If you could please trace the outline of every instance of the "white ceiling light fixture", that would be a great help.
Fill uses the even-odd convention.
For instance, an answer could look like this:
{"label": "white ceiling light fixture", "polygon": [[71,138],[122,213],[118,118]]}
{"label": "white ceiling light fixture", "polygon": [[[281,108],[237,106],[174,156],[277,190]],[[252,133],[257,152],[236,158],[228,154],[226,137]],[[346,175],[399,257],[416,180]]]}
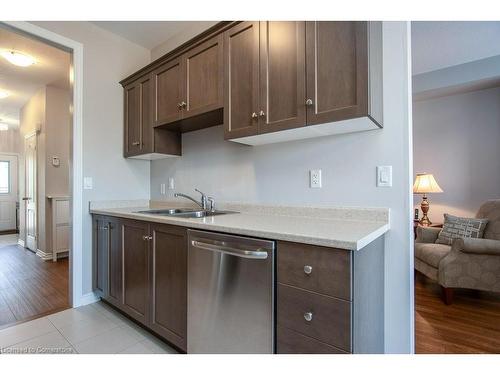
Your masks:
{"label": "white ceiling light fixture", "polygon": [[8,97],[9,95],[10,97],[10,93],[7,91],[0,89],[0,99],[3,99]]}
{"label": "white ceiling light fixture", "polygon": [[9,128],[8,124],[4,123],[0,123],[0,131],[7,131]]}
{"label": "white ceiling light fixture", "polygon": [[22,67],[27,67],[32,65],[36,63],[36,62],[35,58],[27,54],[18,51],[10,50],[4,50],[0,52],[1,56],[5,58],[7,60],[14,65]]}

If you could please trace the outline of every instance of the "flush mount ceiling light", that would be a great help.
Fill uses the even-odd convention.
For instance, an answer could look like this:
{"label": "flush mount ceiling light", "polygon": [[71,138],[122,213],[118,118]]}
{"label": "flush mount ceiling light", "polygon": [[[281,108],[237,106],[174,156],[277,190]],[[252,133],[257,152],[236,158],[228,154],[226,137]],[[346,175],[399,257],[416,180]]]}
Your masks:
{"label": "flush mount ceiling light", "polygon": [[9,96],[10,94],[10,93],[4,90],[1,90],[0,88],[0,99],[3,99]]}
{"label": "flush mount ceiling light", "polygon": [[9,129],[8,124],[4,123],[0,123],[0,131],[7,131]]}
{"label": "flush mount ceiling light", "polygon": [[7,60],[14,65],[22,67],[26,67],[32,65],[36,63],[36,61],[32,56],[25,54],[24,53],[12,50],[4,50],[0,52],[1,56],[5,58]]}

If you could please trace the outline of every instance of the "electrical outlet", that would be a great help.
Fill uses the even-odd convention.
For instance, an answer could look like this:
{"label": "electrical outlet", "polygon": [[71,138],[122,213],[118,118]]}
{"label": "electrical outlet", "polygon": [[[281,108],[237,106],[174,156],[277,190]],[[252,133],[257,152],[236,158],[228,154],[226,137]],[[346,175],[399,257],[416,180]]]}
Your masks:
{"label": "electrical outlet", "polygon": [[319,169],[317,170],[310,170],[310,188],[321,188],[322,186],[322,179],[321,170]]}

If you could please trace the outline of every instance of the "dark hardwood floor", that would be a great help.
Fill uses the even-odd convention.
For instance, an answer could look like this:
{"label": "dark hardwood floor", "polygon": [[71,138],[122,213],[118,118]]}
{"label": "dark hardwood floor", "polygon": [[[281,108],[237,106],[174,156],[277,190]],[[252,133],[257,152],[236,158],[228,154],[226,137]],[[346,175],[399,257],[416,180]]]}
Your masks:
{"label": "dark hardwood floor", "polygon": [[68,289],[68,259],[64,258],[55,263],[51,261],[44,261],[32,252],[16,245],[0,246],[0,328],[69,308]]}
{"label": "dark hardwood floor", "polygon": [[438,284],[417,273],[415,281],[415,352],[420,354],[467,353],[500,353],[500,295],[496,294],[469,290],[455,290],[453,304],[445,306],[440,297],[440,288]]}

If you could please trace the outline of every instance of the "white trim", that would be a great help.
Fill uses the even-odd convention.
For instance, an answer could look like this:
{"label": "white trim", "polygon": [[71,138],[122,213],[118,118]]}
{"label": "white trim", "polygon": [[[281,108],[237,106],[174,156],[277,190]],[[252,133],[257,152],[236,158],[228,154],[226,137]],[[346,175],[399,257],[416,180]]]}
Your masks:
{"label": "white trim", "polygon": [[22,247],[24,248],[25,246],[25,241],[20,238],[18,238],[18,240],[17,244]]}
{"label": "white trim", "polygon": [[72,50],[73,64],[73,92],[72,145],[72,178],[71,182],[72,186],[72,250],[70,254],[70,287],[69,295],[72,307],[76,307],[86,303],[88,294],[83,294],[82,276],[83,276],[82,246],[83,228],[83,156],[83,133],[82,135],[83,121],[82,113],[83,105],[83,44],[27,22],[20,21],[8,22],[6,20],[5,24],[17,29],[65,47]]}
{"label": "white trim", "polygon": [[45,261],[53,259],[52,258],[52,253],[48,253],[41,250],[37,248],[36,253],[36,255],[40,257],[41,259]]}
{"label": "white trim", "polygon": [[412,97],[412,54],[411,31],[411,22],[406,21],[406,26],[407,31],[406,46],[407,72],[408,113],[408,120],[407,118],[408,130],[407,138],[408,146],[408,150],[407,201],[407,213],[409,216],[409,221],[407,231],[410,237],[409,241],[410,279],[410,304],[409,308],[410,320],[410,354],[415,354],[415,309],[414,260],[413,207],[413,179],[414,175],[413,168],[413,120],[412,116],[413,110],[412,106],[413,102]]}
{"label": "white trim", "polygon": [[87,305],[93,303],[94,303],[100,300],[100,297],[95,294],[96,293],[91,292],[81,296],[80,301],[80,306],[83,305]]}

